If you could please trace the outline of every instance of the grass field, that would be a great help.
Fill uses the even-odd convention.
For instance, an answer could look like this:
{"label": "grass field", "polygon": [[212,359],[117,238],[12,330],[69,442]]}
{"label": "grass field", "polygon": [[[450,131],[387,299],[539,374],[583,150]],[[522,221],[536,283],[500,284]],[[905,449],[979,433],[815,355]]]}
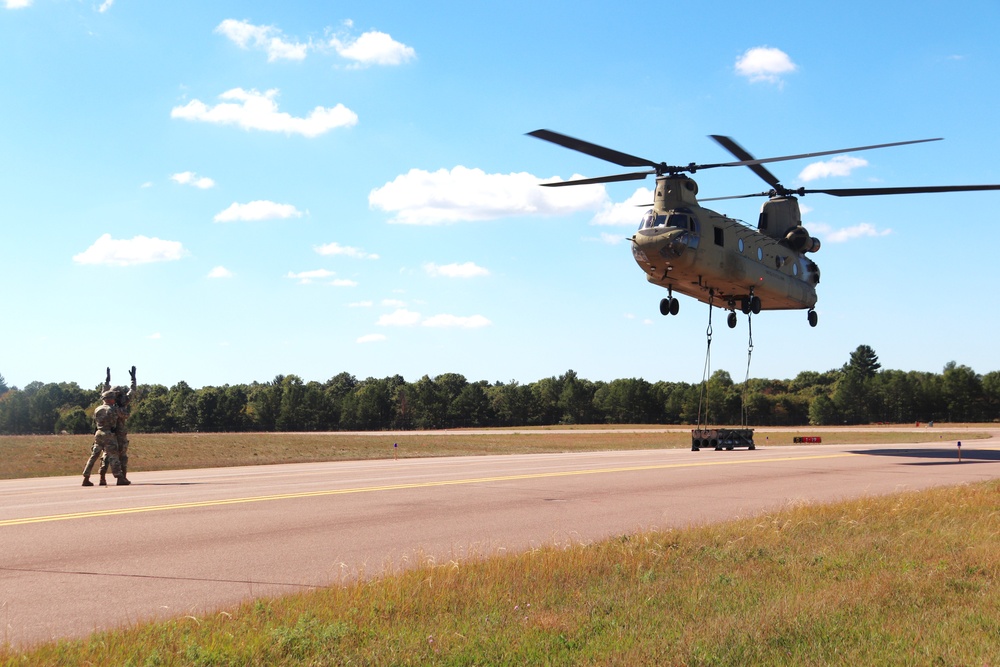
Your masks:
{"label": "grass field", "polygon": [[[1000,481],[816,506],[793,506],[763,516],[689,529],[628,535],[595,544],[562,544],[518,554],[432,563],[377,579],[354,581],[312,593],[256,601],[201,617],[189,616],[17,651],[0,647],[0,667],[46,665],[224,666],[279,665],[1000,665]],[[347,434],[189,434],[132,436],[135,471],[298,461],[678,447],[690,447],[690,432],[549,432],[539,429],[522,433],[369,435]],[[78,474],[89,450],[90,436],[0,437],[3,477]],[[757,444],[788,445],[796,435],[821,435],[824,443],[947,442],[987,437],[986,428],[901,430],[884,427],[865,432],[831,430],[757,431]]]}
{"label": "grass field", "polygon": [[[671,448],[691,447],[690,429],[680,429],[668,432],[648,427],[594,428],[580,427],[576,429],[523,429],[515,433],[505,430],[464,432],[398,433],[389,434],[369,433],[218,433],[130,434],[130,475],[139,474],[144,470],[161,470],[256,465],[282,463],[415,457]],[[88,435],[52,435],[48,436],[0,436],[0,479],[80,474],[89,455],[94,436]],[[819,436],[828,444],[846,443],[887,444],[902,442],[951,442],[986,437],[986,431],[975,429],[948,430],[941,428],[908,430],[880,427],[865,431],[832,429],[760,430],[754,435],[758,446],[778,446],[792,444],[794,436]]]}

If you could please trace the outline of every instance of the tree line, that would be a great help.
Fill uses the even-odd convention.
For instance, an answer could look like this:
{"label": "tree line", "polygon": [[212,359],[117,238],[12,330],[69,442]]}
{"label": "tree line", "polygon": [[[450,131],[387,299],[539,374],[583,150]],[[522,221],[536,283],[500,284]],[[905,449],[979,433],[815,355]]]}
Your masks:
{"label": "tree line", "polygon": [[[716,371],[706,383],[652,382],[637,378],[597,381],[581,378],[573,371],[531,383],[468,381],[462,374],[448,373],[411,382],[398,375],[360,380],[343,372],[324,382],[306,381],[295,375],[279,375],[269,382],[194,388],[182,381],[169,388],[158,384],[139,385],[129,418],[130,432],[197,432],[399,430],[589,424],[739,425],[780,426],[929,422],[990,422],[1000,420],[1000,370],[980,375],[967,366],[949,362],[941,373],[883,370],[873,349],[861,344],[841,368],[824,372],[803,371],[791,380],[750,379],[745,383],[735,384],[726,371]],[[0,434],[92,433],[94,409],[100,404],[101,385],[87,390],[74,383],[30,383],[21,389],[8,387],[0,374]]]}

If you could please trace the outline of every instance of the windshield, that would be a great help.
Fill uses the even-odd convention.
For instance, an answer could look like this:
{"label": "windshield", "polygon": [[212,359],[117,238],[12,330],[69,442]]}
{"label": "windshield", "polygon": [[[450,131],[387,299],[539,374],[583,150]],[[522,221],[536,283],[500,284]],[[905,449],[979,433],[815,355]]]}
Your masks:
{"label": "windshield", "polygon": [[663,226],[665,224],[667,216],[665,215],[657,215],[653,209],[649,209],[644,215],[640,222],[639,229],[646,229]]}

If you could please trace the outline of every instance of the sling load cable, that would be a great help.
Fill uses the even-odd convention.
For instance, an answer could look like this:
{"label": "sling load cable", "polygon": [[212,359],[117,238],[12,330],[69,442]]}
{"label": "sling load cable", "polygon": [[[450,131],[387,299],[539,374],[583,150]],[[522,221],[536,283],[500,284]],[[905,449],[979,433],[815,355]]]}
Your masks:
{"label": "sling load cable", "polygon": [[714,289],[710,289],[708,302],[709,308],[709,316],[707,330],[706,329],[707,343],[706,356],[702,382],[701,394],[699,400],[699,406],[696,426],[701,427],[702,404],[704,404],[705,423],[708,423],[709,417],[709,404],[707,388],[708,375],[710,370],[710,355],[712,339],[712,313],[714,293]]}
{"label": "sling load cable", "polygon": [[746,375],[743,385],[743,390],[741,398],[741,418],[742,420],[741,427],[745,429],[748,425],[747,393],[748,389],[748,384],[752,353],[754,348],[752,334],[752,312],[748,314],[748,327],[749,335],[748,354]]}

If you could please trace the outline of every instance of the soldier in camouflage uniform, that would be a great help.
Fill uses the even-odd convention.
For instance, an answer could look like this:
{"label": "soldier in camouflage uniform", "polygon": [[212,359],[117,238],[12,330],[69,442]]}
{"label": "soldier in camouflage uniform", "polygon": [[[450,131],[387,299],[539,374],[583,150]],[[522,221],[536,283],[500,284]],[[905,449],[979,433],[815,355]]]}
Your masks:
{"label": "soldier in camouflage uniform", "polygon": [[103,450],[105,460],[109,461],[114,475],[118,480],[118,485],[126,485],[130,483],[122,472],[118,454],[118,447],[116,433],[120,410],[115,403],[117,396],[116,392],[109,390],[103,392],[101,396],[104,403],[95,410],[95,420],[97,428],[91,454],[83,473],[83,486],[94,486],[89,477],[97,458]]}
{"label": "soldier in camouflage uniform", "polygon": [[[120,387],[113,388],[117,395],[116,404],[119,409],[118,422],[116,428],[116,436],[118,447],[118,451],[123,477],[127,476],[128,462],[128,447],[129,443],[126,423],[130,402],[136,393],[136,367],[132,366],[130,370],[131,382],[130,388]],[[102,458],[102,464],[99,470],[100,476],[100,485],[106,485],[106,473],[109,463],[106,456]],[[104,387],[106,391],[111,389],[110,380],[110,368],[108,368]]]}

